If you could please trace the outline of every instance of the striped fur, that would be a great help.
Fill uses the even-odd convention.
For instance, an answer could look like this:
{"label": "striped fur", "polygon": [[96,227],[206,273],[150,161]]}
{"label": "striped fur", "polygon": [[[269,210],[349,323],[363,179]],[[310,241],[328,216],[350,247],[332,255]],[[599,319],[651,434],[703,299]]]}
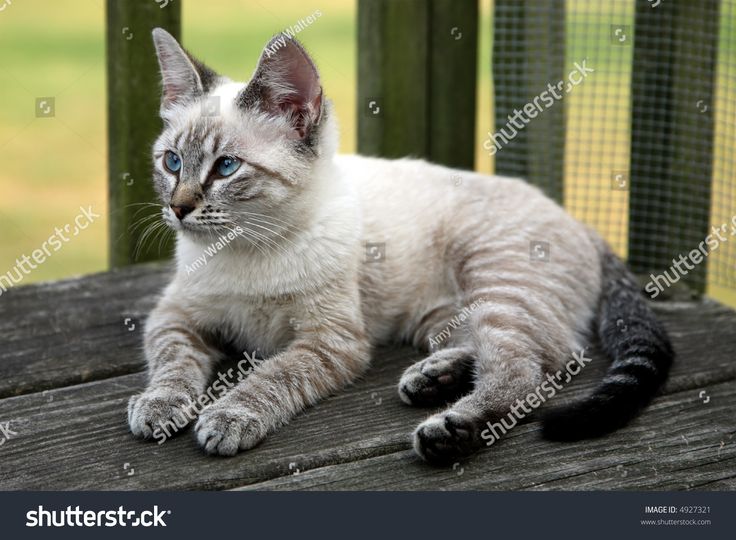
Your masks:
{"label": "striped fur", "polygon": [[603,246],[602,270],[603,280],[598,331],[604,350],[612,360],[605,377],[590,396],[569,406],[551,410],[545,416],[543,425],[545,437],[560,440],[573,440],[604,435],[626,424],[649,402],[667,377],[674,355],[667,333],[657,320],[641,294],[637,282],[624,265],[607,247]]}
{"label": "striped fur", "polygon": [[[215,335],[238,351],[253,350],[269,359],[202,413],[194,426],[198,441],[208,453],[230,455],[253,446],[309,406],[355,381],[368,368],[371,346],[405,341],[429,353],[426,359],[408,368],[399,383],[399,398],[412,405],[446,405],[417,427],[413,436],[415,451],[430,462],[450,462],[483,446],[480,433],[485,423],[499,418],[586,345],[586,334],[596,317],[603,285],[617,281],[608,269],[621,267],[601,246],[601,240],[536,189],[519,180],[453,170],[417,160],[387,160],[355,156],[336,156],[337,129],[313,64],[299,44],[291,39],[267,61],[262,59],[251,82],[243,85],[209,73],[203,85],[202,70],[173,40],[159,34],[157,41],[165,89],[190,79],[196,87],[165,97],[161,110],[166,126],[154,146],[154,184],[163,206],[163,220],[177,232],[177,271],[147,323],[145,346],[150,378],[146,391],[130,400],[130,430],[143,438],[202,393],[221,354],[205,337]],[[601,328],[609,351],[615,358],[613,375],[639,375],[632,355],[646,355],[654,345],[608,339],[623,301],[639,306],[626,319],[652,322],[644,304],[631,301],[633,293],[629,285],[605,289]],[[244,232],[193,272],[187,271],[213,240],[238,226]],[[217,157],[235,154],[244,164],[231,178],[212,181],[207,175]],[[178,175],[169,174],[161,162],[167,149],[181,156],[183,167]],[[196,208],[179,222],[167,206],[182,198]],[[618,413],[594,407],[590,424],[605,423]],[[539,241],[550,245],[549,257],[537,261],[529,248]],[[203,115],[201,104],[215,96],[219,101],[219,115]],[[598,394],[607,396],[618,380],[611,379]],[[661,331],[640,336],[666,340]],[[645,384],[640,395],[650,394],[655,384]],[[382,247],[377,260],[370,247]]]}

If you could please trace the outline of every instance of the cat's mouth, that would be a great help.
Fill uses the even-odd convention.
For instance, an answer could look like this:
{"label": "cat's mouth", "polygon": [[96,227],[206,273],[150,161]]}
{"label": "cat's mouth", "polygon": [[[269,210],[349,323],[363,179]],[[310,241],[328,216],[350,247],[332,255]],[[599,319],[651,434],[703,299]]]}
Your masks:
{"label": "cat's mouth", "polygon": [[205,224],[187,221],[171,220],[167,220],[168,226],[175,231],[186,235],[193,238],[202,239],[210,239],[225,235],[232,231],[232,227],[227,227],[220,224]]}
{"label": "cat's mouth", "polygon": [[189,222],[185,220],[173,219],[169,216],[165,216],[164,219],[168,227],[176,232],[181,232],[187,234],[205,234],[208,232],[212,233],[212,229],[208,227],[203,227],[194,223]]}
{"label": "cat's mouth", "polygon": [[169,226],[176,231],[189,234],[202,235],[212,234],[213,232],[217,232],[220,228],[216,226],[198,224],[193,222],[172,220],[169,222]]}

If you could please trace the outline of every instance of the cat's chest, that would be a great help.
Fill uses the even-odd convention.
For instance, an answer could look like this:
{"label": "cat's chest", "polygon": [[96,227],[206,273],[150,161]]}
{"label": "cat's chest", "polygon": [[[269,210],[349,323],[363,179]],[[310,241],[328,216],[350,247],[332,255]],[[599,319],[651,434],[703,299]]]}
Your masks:
{"label": "cat's chest", "polygon": [[196,301],[190,303],[190,312],[195,324],[203,330],[217,334],[226,340],[230,345],[249,352],[255,351],[264,356],[273,354],[285,348],[293,339],[299,324],[298,310],[293,300],[287,296],[279,297],[258,297],[231,294],[226,297],[218,294],[201,294]]}

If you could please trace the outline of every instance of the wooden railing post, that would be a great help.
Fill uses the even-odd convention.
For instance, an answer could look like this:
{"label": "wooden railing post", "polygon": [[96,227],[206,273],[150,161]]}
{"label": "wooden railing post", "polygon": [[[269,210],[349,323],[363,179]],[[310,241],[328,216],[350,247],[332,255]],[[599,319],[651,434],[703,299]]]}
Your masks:
{"label": "wooden railing post", "polygon": [[[181,1],[168,2],[107,0],[107,54],[109,181],[109,261],[112,268],[166,256],[170,250],[169,246],[160,247],[158,241],[140,244],[142,234],[153,220],[150,216],[158,211],[138,204],[156,201],[151,181],[151,146],[161,127],[158,113],[160,98],[159,70],[150,33],[154,27],[163,27],[178,38],[180,33]],[[133,229],[134,221],[141,224]]]}
{"label": "wooden railing post", "polygon": [[[508,125],[515,109],[520,111],[537,96],[566,77],[571,68],[565,66],[565,0],[495,0],[493,35],[493,52],[492,65],[495,100],[495,134]],[[500,148],[495,147],[495,169],[498,174],[521,177],[544,190],[549,195],[561,203],[563,192],[565,134],[565,106],[563,98],[533,118],[521,129],[506,129],[507,134],[517,133],[506,143],[498,137]]]}
{"label": "wooden railing post", "polygon": [[[714,83],[719,17],[719,0],[671,0],[661,2],[654,10],[647,0],[636,0],[632,89],[632,117],[629,245],[629,261],[635,271],[648,275],[669,269],[680,255],[686,255],[698,247],[708,234],[709,224],[712,171]],[[681,279],[695,291],[704,292],[706,269],[705,261],[688,272]]]}
{"label": "wooden railing post", "polygon": [[415,156],[452,166],[470,169],[474,166],[475,115],[478,11],[477,0],[359,0],[358,19],[358,147],[361,154],[389,157]]}

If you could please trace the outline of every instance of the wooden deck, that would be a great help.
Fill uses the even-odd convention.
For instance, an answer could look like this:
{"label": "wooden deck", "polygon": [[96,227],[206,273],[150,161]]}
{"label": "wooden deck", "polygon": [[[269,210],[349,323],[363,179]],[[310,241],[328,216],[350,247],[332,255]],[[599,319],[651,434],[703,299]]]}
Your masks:
{"label": "wooden deck", "polygon": [[[14,289],[0,296],[0,424],[14,433],[0,445],[0,489],[180,490],[199,489],[407,489],[436,490],[475,489],[673,489],[736,490],[736,384],[736,313],[713,302],[673,302],[654,305],[673,337],[678,359],[663,394],[630,426],[606,438],[572,444],[550,443],[539,438],[539,423],[532,417],[490,448],[450,469],[436,469],[423,464],[410,449],[409,433],[430,411],[405,406],[394,390],[401,372],[419,357],[409,349],[378,349],[372,370],[359,384],[311,409],[255,449],[232,458],[208,458],[197,447],[190,431],[162,445],[135,440],[127,430],[126,409],[128,398],[145,384],[141,351],[141,331],[144,320],[166,280],[166,269],[159,265],[146,265],[84,278]],[[589,391],[606,365],[602,354],[595,349],[589,354],[594,360],[557,399],[567,399]]]}

